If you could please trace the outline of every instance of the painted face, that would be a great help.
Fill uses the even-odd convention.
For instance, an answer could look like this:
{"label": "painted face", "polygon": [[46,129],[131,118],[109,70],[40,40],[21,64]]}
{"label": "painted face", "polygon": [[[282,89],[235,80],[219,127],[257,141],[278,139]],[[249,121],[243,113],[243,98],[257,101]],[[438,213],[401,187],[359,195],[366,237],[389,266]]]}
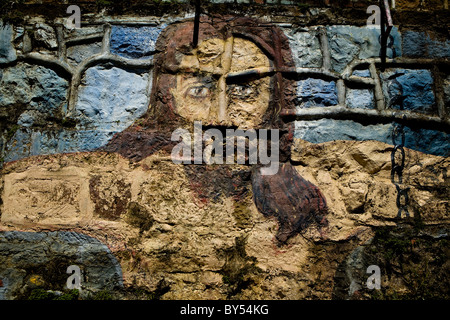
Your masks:
{"label": "painted face", "polygon": [[[271,67],[270,61],[267,57],[253,42],[240,38],[231,37],[224,41],[217,38],[209,39],[202,42],[188,55],[183,55],[180,60],[180,70],[177,75],[176,88],[171,90],[176,102],[176,112],[181,116],[191,121],[200,120],[205,124],[235,126],[243,129],[256,127],[261,121],[269,105],[270,93],[270,77],[264,75]],[[250,73],[254,75],[250,77],[243,76]]]}

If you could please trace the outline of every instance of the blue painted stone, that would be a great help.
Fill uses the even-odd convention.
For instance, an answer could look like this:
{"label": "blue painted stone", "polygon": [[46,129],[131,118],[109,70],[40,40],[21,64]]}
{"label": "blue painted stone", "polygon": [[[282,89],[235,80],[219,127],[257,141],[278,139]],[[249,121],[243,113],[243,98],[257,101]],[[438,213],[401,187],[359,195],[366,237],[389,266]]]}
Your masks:
{"label": "blue painted stone", "polygon": [[30,155],[49,154],[55,154],[58,147],[58,133],[54,131],[43,131],[45,132],[34,130],[31,135],[31,142],[32,140]]}
{"label": "blue painted stone", "polygon": [[417,57],[424,57],[427,55],[426,42],[426,35],[422,32],[406,31],[403,33],[402,46],[404,56]]}
{"label": "blue painted stone", "polygon": [[[19,292],[27,283],[29,275],[36,272],[44,278],[55,275],[47,272],[58,272],[62,275],[66,274],[67,267],[74,264],[82,270],[82,284],[83,288],[80,292],[81,297],[85,297],[91,292],[102,290],[113,290],[123,287],[123,278],[121,266],[108,247],[95,238],[79,233],[66,231],[46,232],[35,232],[5,231],[0,233],[0,278],[9,286],[4,295],[6,299],[14,299]],[[56,261],[63,270],[50,270],[45,266]],[[60,283],[50,283],[57,290],[65,289],[66,284],[64,280]]]}
{"label": "blue painted stone", "polygon": [[106,66],[99,65],[88,69],[85,74],[81,85],[78,92],[78,99],[75,108],[75,116],[79,121],[77,128],[81,130],[90,129],[95,129],[99,131],[121,131],[125,129],[129,126],[138,118],[146,112],[149,104],[149,99],[147,93],[147,89],[149,86],[149,74],[145,73],[141,74],[127,71],[116,67]]}
{"label": "blue painted stone", "polygon": [[450,135],[444,132],[434,130],[426,129],[413,129],[405,126],[405,146],[411,149],[427,153],[446,157],[450,156]]}
{"label": "blue painted stone", "polygon": [[370,78],[371,76],[371,74],[369,70],[367,69],[363,69],[365,70],[354,70],[354,73],[353,71],[352,75],[362,77]]}
{"label": "blue painted stone", "polygon": [[[380,56],[380,52],[381,46],[379,42],[380,28],[375,26],[366,27],[348,26],[327,26],[327,32],[332,62],[332,69],[338,72],[342,72],[348,64],[356,58],[362,59],[366,59]],[[391,31],[388,43],[387,57],[392,58],[401,56],[401,38],[397,28],[395,26]]]}
{"label": "blue painted stone", "polygon": [[147,26],[139,27],[113,26],[111,32],[111,53],[127,58],[136,59],[149,57],[155,50],[156,41],[161,31],[165,28],[165,24],[157,27],[151,27]]}
{"label": "blue painted stone", "polygon": [[331,56],[332,67],[333,71],[342,72],[349,63],[359,54],[360,48],[354,41],[354,39],[347,37],[349,36],[338,34],[340,33],[333,34],[332,32],[328,35],[329,39],[329,44]]}
{"label": "blue painted stone", "polygon": [[327,81],[320,79],[316,79],[311,78],[299,81],[297,91],[298,100],[298,104],[302,107],[327,106],[337,105],[338,101],[336,83],[333,81]]}
{"label": "blue painted stone", "polygon": [[70,63],[76,65],[93,56],[93,55],[100,54],[102,46],[101,47],[101,42],[96,42],[94,43],[77,45],[75,46],[71,46],[67,48],[67,58]]}
{"label": "blue painted stone", "polygon": [[322,65],[323,56],[322,55],[319,38],[318,31],[315,27],[307,30],[303,29],[299,30],[291,28],[285,28],[284,31],[289,40],[289,45],[291,49],[293,58],[296,66],[298,67],[313,68],[320,68]]}
{"label": "blue painted stone", "polygon": [[5,149],[5,161],[13,161],[36,155],[40,155],[53,154],[57,152],[58,142],[57,131],[38,131],[34,129],[24,127],[17,130],[13,136],[8,142]]}
{"label": "blue painted stone", "polygon": [[32,126],[34,122],[35,116],[32,112],[26,111],[20,115],[20,116],[17,123],[19,126],[26,127],[30,127]]}
{"label": "blue painted stone", "polygon": [[348,88],[346,94],[346,103],[347,107],[352,108],[368,109],[372,109],[375,108],[375,102],[373,92],[373,90],[369,89],[352,89]]}
{"label": "blue painted stone", "polygon": [[24,158],[31,156],[31,145],[32,137],[31,139],[32,129],[22,128],[15,132],[12,138],[6,143],[5,150],[4,158],[5,162],[18,160]]}
{"label": "blue painted stone", "polygon": [[40,130],[28,128],[20,128],[14,135],[6,145],[4,158],[6,162],[18,160],[31,156],[40,155],[48,155],[62,153],[67,153],[89,151],[95,150],[105,145],[112,138],[116,131],[82,130],[59,129],[47,130]]}
{"label": "blue painted stone", "polygon": [[[6,144],[4,157],[6,161],[12,161],[36,155],[45,155],[85,151],[92,151],[107,144],[114,134],[125,129],[146,112],[149,104],[147,89],[150,85],[148,73],[141,74],[127,71],[115,67],[95,66],[87,70],[78,91],[78,98],[73,115],[78,121],[76,129],[38,129],[32,127],[33,123],[39,115],[51,115],[50,111],[46,113],[40,109],[41,113],[37,113],[32,110],[24,112],[19,118],[18,124],[21,126]],[[56,87],[55,79],[47,79],[47,75],[42,77],[44,83],[55,83],[54,88],[46,88],[36,85],[34,96],[44,96],[46,99],[38,99],[37,104],[44,100],[51,106],[59,102],[52,94]],[[13,100],[28,101],[29,95],[25,87],[28,79],[21,79],[14,94],[7,98]],[[23,69],[19,69],[18,74],[26,75]],[[33,100],[29,104],[33,106]]]}
{"label": "blue painted stone", "polygon": [[450,57],[450,40],[443,41],[435,40],[431,39],[430,35],[424,32],[408,31],[404,31],[403,34],[403,52],[405,56],[413,57],[434,58],[446,58]]}
{"label": "blue painted stone", "polygon": [[57,38],[56,31],[52,26],[42,23],[37,23],[34,27],[33,37],[35,42],[37,42],[38,47],[44,47],[50,50],[54,50],[58,48],[58,42]]}
{"label": "blue painted stone", "polygon": [[13,28],[9,25],[3,25],[3,23],[0,19],[0,63],[8,63],[16,60],[17,56],[14,48],[12,43],[13,37]]}
{"label": "blue painted stone", "polygon": [[[295,121],[295,138],[303,139],[312,143],[320,143],[337,140],[354,140],[359,141],[374,140],[386,143],[392,145],[392,136],[393,124],[386,124],[364,125],[357,122],[349,120],[319,119],[321,120],[303,121]],[[450,138],[447,133],[439,131],[427,129],[412,129],[405,126],[405,146],[414,150],[430,154],[447,157],[450,155]]]}
{"label": "blue painted stone", "polygon": [[448,75],[446,79],[445,78],[443,86],[444,88],[444,98],[445,104],[447,107],[447,114],[449,114],[450,112],[450,75]]}
{"label": "blue painted stone", "polygon": [[9,242],[14,242],[14,241],[19,243],[22,242],[39,242],[44,241],[47,236],[46,233],[36,232],[28,232],[10,231],[6,231],[4,232],[0,232],[0,243]]}
{"label": "blue painted stone", "polygon": [[375,140],[387,143],[391,142],[391,133],[392,129],[390,124],[381,124],[364,126],[360,123],[349,120],[319,119],[321,120],[301,121],[295,121],[295,137],[314,143],[320,143],[337,140],[356,140],[360,141],[371,140]]}
{"label": "blue painted stone", "polygon": [[17,65],[4,69],[0,81],[0,108],[20,104],[25,105],[28,111],[34,111],[34,113],[29,113],[29,115],[33,114],[43,119],[51,117],[56,117],[63,106],[67,101],[68,81],[60,77],[52,70],[44,67],[20,62]]}
{"label": "blue painted stone", "polygon": [[[78,147],[77,145],[78,151],[92,151],[97,149],[107,144],[112,138],[118,131],[110,131],[88,130],[81,130],[77,132]],[[66,139],[66,140],[70,148],[70,139]],[[67,152],[72,152],[70,151],[64,151]]]}
{"label": "blue painted stone", "polygon": [[433,113],[435,106],[435,98],[433,90],[433,78],[429,70],[397,69],[394,70],[388,70],[382,73],[380,77],[382,82],[383,91],[386,98],[386,103],[390,108],[401,109],[401,100],[403,100],[403,109],[425,113]]}
{"label": "blue painted stone", "polygon": [[[76,129],[40,129],[32,128],[34,121],[41,117],[50,116],[60,101],[57,97],[58,87],[57,79],[51,79],[50,75],[46,73],[38,79],[43,82],[55,87],[47,87],[40,84],[34,85],[31,94],[27,90],[26,85],[30,80],[26,78],[26,74],[34,74],[20,68],[12,79],[16,79],[17,85],[7,87],[14,92],[8,95],[4,99],[0,98],[0,107],[2,102],[6,104],[13,100],[26,102],[30,100],[29,105],[38,109],[25,111],[19,118],[18,123],[21,127],[6,144],[4,157],[6,161],[12,161],[36,155],[45,155],[85,151],[92,151],[106,144],[116,133],[124,130],[138,118],[146,112],[149,104],[147,89],[150,85],[148,73],[140,74],[109,66],[95,66],[87,70],[78,91],[78,98],[73,115],[78,121]],[[47,101],[47,110],[40,108],[42,101]],[[35,101],[29,97],[41,97]]]}
{"label": "blue painted stone", "polygon": [[82,130],[57,129],[53,130],[33,130],[30,135],[31,147],[29,154],[32,155],[46,155],[62,153],[67,153],[88,151],[92,151],[106,144],[113,136],[117,132],[90,130]]}

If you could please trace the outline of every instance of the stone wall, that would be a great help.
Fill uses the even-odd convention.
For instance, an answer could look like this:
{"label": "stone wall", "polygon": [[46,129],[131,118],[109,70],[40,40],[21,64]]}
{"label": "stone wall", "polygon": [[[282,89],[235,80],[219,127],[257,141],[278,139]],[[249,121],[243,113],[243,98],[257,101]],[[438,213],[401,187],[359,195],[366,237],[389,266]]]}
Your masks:
{"label": "stone wall", "polygon": [[[81,29],[70,31],[58,24],[62,18],[45,24],[45,18],[34,17],[19,26],[2,25],[2,92],[1,104],[5,121],[1,142],[2,158],[6,161],[16,160],[32,155],[93,150],[105,144],[116,133],[122,131],[145,112],[149,104],[152,75],[151,69],[156,40],[159,34],[168,24],[185,19],[186,14],[164,18],[156,17],[141,18],[125,17],[118,18],[92,17],[89,13],[89,21]],[[351,139],[364,140],[371,135],[372,130],[353,122],[343,121],[364,119],[375,125],[376,140],[390,143],[392,127],[386,124],[401,118],[401,112],[408,118],[406,146],[420,151],[447,156],[448,138],[444,128],[448,126],[449,80],[447,59],[450,55],[450,40],[432,39],[430,32],[392,29],[387,56],[392,59],[388,68],[383,72],[379,72],[380,32],[378,27],[346,25],[325,25],[303,26],[295,23],[278,23],[288,38],[296,68],[293,72],[297,81],[296,105],[296,136],[312,142],[325,142],[331,139],[325,128],[330,128],[336,137],[347,138],[350,130],[357,134]],[[319,134],[313,125],[322,118],[332,118]],[[92,106],[92,101],[102,101],[99,105]],[[131,91],[127,84],[135,87]],[[118,92],[109,96],[110,91]],[[32,86],[37,81],[40,85]]]}
{"label": "stone wall", "polygon": [[[397,1],[392,9],[395,26],[389,34],[386,65],[380,60],[380,27],[366,25],[368,5],[378,1],[212,1],[202,4],[199,48],[189,47],[194,9],[188,1],[170,2],[139,1],[133,2],[80,1],[82,24],[80,29],[65,28],[66,3],[59,1],[8,2],[0,28],[0,147],[2,163],[0,257],[4,260],[0,274],[4,288],[0,295],[9,299],[24,297],[35,287],[63,290],[41,265],[53,260],[66,264],[79,264],[84,271],[83,291],[111,290],[118,298],[137,298],[137,288],[152,298],[240,298],[257,299],[372,298],[380,297],[364,287],[364,271],[370,263],[384,267],[382,297],[442,297],[441,288],[412,288],[410,283],[387,280],[401,278],[402,256],[415,254],[423,260],[409,260],[404,264],[413,269],[427,259],[434,259],[429,270],[417,273],[417,278],[448,264],[448,253],[441,244],[448,239],[449,185],[447,173],[450,144],[450,49],[447,1]],[[170,132],[173,119],[183,114],[180,107],[195,108],[199,100],[179,99],[174,91],[180,82],[179,74],[204,74],[224,66],[227,38],[234,41],[229,72],[258,68],[257,98],[237,90],[228,97],[230,105],[257,107],[267,97],[269,108],[280,108],[277,115],[289,131],[292,142],[282,170],[271,179],[263,179],[244,165],[224,168],[176,165],[170,162]],[[393,135],[399,122],[404,125],[407,164],[404,170],[404,182],[410,189],[410,218],[397,220],[396,189],[390,178]],[[95,261],[65,252],[77,247],[91,254],[103,249],[111,261]],[[59,249],[31,264],[28,246],[42,250],[57,243]],[[388,244],[399,242],[400,248],[388,257],[379,252]],[[235,112],[237,124],[246,124],[251,115]],[[217,121],[203,114],[199,117],[214,126]],[[44,280],[40,286],[29,282],[37,275]],[[24,248],[11,250],[11,243],[19,241]],[[122,277],[112,285],[104,277]],[[214,97],[213,79],[206,87]],[[99,268],[110,270],[100,278]],[[429,247],[436,251],[431,257],[426,254]],[[71,234],[79,238],[72,244]]]}

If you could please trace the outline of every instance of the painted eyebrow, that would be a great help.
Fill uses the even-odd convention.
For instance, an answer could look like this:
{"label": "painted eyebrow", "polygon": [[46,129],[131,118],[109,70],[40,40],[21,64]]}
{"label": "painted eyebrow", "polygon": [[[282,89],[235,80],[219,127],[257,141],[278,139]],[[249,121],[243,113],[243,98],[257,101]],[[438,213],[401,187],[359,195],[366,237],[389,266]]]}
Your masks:
{"label": "painted eyebrow", "polygon": [[182,81],[181,89],[183,90],[192,85],[202,85],[207,86],[209,87],[211,83],[214,80],[210,77],[192,76],[191,76],[184,78]]}
{"label": "painted eyebrow", "polygon": [[272,67],[256,67],[258,68],[254,68],[243,70],[244,71],[231,72],[227,74],[226,79],[231,82],[238,81],[241,79],[250,78],[260,78],[271,75],[275,73],[275,69]]}

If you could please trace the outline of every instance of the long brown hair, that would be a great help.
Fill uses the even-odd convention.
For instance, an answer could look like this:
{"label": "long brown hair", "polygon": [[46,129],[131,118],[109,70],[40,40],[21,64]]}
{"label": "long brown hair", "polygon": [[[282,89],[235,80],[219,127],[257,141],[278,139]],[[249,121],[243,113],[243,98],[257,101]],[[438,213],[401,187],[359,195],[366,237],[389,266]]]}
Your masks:
{"label": "long brown hair", "polygon": [[[279,160],[282,164],[278,173],[272,176],[264,176],[259,173],[257,165],[234,170],[229,166],[183,165],[191,188],[202,203],[220,201],[220,195],[232,197],[238,205],[249,204],[249,195],[253,194],[253,200],[260,212],[266,216],[274,216],[278,218],[279,226],[276,237],[279,245],[285,242],[290,238],[313,224],[323,227],[327,225],[326,215],[328,211],[325,199],[320,190],[311,183],[300,176],[290,163],[290,150],[293,138],[293,129],[280,118],[279,114],[282,109],[293,109],[295,105],[295,79],[290,79],[284,76],[291,73],[294,66],[288,40],[280,28],[249,18],[219,17],[204,17],[200,24],[199,42],[206,39],[217,38],[225,40],[231,36],[244,38],[253,42],[264,52],[270,61],[273,70],[270,83],[271,95],[267,111],[259,128],[280,129]],[[191,54],[193,48],[191,42],[194,30],[193,20],[171,24],[159,36],[156,46],[157,52],[154,57],[154,67],[151,106],[146,114],[132,126],[115,136],[105,149],[109,151],[118,152],[134,161],[138,161],[159,150],[164,150],[170,153],[175,143],[170,141],[171,133],[177,128],[189,125],[188,121],[176,113],[175,99],[171,92],[176,86],[176,77],[180,70],[181,56]]]}

